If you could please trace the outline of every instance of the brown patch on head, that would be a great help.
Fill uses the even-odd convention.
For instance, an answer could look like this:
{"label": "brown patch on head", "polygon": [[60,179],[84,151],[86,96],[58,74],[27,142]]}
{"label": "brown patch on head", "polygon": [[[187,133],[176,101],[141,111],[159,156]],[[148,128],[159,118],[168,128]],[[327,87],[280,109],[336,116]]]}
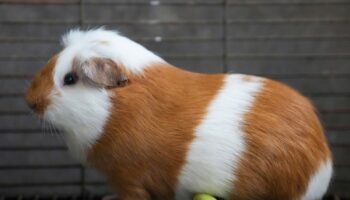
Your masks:
{"label": "brown patch on head", "polygon": [[331,155],[322,127],[315,112],[313,107],[307,99],[292,89],[280,83],[266,79],[264,82],[264,87],[258,95],[252,108],[249,113],[245,116],[245,125],[244,125],[246,145],[247,150],[244,154],[239,166],[233,199],[248,199],[295,200],[300,198],[307,189],[310,177],[318,170],[320,166],[326,159],[330,159]]}
{"label": "brown patch on head", "polygon": [[50,103],[48,96],[50,93],[52,89],[53,85],[53,70],[55,66],[57,61],[58,55],[56,55],[52,57],[44,68],[36,74],[28,90],[27,91],[26,97],[26,101],[29,107],[35,112],[39,114],[43,114],[46,108]]}
{"label": "brown patch on head", "polygon": [[194,131],[205,115],[209,104],[223,84],[224,75],[205,75],[192,73],[171,67],[159,65],[146,69],[144,75],[130,77],[132,83],[126,87],[113,90],[114,94],[112,98],[113,106],[109,120],[106,125],[103,135],[89,153],[88,159],[94,166],[105,174],[122,199],[142,199],[169,200],[174,198],[174,191],[181,168],[185,161],[188,148],[194,136]]}
{"label": "brown patch on head", "polygon": [[125,86],[128,82],[128,74],[124,67],[116,64],[113,60],[105,58],[92,58],[82,63],[76,58],[73,61],[73,70],[77,71],[81,76],[96,84],[107,88],[120,87]]}

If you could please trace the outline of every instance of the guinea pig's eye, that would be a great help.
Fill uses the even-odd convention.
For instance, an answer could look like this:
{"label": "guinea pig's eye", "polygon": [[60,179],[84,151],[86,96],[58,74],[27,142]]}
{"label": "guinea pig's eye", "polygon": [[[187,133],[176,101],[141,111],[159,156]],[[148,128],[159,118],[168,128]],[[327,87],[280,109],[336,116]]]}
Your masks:
{"label": "guinea pig's eye", "polygon": [[71,72],[67,74],[66,74],[64,78],[64,85],[72,85],[76,83],[78,79],[78,77],[75,73]]}

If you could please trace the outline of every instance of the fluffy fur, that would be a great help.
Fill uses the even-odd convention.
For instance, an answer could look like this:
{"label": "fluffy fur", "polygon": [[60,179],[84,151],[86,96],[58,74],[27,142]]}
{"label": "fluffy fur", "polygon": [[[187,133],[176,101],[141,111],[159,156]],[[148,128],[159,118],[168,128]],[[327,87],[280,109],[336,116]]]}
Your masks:
{"label": "fluffy fur", "polygon": [[[100,136],[103,131],[104,126],[108,117],[111,104],[107,91],[103,89],[98,90],[81,85],[77,85],[74,89],[66,89],[63,91],[57,88],[53,90],[49,97],[53,103],[47,109],[45,113],[44,118],[48,120],[60,128],[64,130],[64,134],[68,148],[74,157],[81,162],[85,164],[87,152]],[[79,90],[79,95],[77,95],[77,90]]]}
{"label": "fluffy fur", "polygon": [[[256,97],[255,102],[245,117],[244,131],[245,133],[246,149],[239,164],[239,168],[237,172],[237,178],[234,184],[236,193],[233,194],[233,199],[256,199],[256,197],[263,199],[277,200],[282,199],[300,199],[307,189],[311,176],[316,173],[322,164],[331,157],[329,149],[321,126],[313,107],[309,101],[294,90],[285,85],[275,81],[264,79],[264,86],[261,91]],[[329,179],[319,184],[327,187]],[[322,195],[321,191],[314,191],[318,197]]]}
{"label": "fluffy fur", "polygon": [[[164,63],[165,61],[139,44],[121,35],[115,31],[107,31],[102,28],[86,31],[72,30],[62,37],[62,42],[65,47],[65,55],[60,55],[64,66],[70,68],[71,56],[79,57],[83,61],[92,57],[107,58],[111,59],[117,63],[125,66],[127,70],[136,74],[141,73],[146,68],[156,63]],[[63,69],[66,67],[62,66],[57,69]]]}
{"label": "fluffy fur", "polygon": [[227,199],[229,198],[234,187],[233,184],[239,161],[245,149],[244,133],[242,129],[244,121],[244,116],[249,110],[254,101],[254,96],[260,90],[262,83],[258,78],[254,78],[250,81],[245,80],[246,75],[228,75],[225,79],[225,83],[211,103],[209,107],[206,115],[195,131],[195,138],[190,146],[187,158],[186,164],[183,168],[179,181],[177,200],[188,199],[199,191],[221,197]]}
{"label": "fluffy fur", "polygon": [[[114,190],[118,193],[122,200],[142,200],[146,199],[165,200],[178,199],[189,200],[194,193],[209,193],[228,199],[258,199],[313,200],[321,197],[326,192],[332,173],[332,158],[323,130],[310,102],[300,94],[283,84],[270,80],[251,76],[218,74],[212,75],[193,73],[172,66],[142,46],[115,32],[101,29],[87,31],[73,30],[63,37],[64,49],[51,59],[46,66],[35,77],[26,97],[29,106],[40,115],[65,131],[68,146],[73,155],[79,160],[92,166],[105,174]],[[79,78],[74,85],[65,85],[63,81],[67,73],[76,73]]]}

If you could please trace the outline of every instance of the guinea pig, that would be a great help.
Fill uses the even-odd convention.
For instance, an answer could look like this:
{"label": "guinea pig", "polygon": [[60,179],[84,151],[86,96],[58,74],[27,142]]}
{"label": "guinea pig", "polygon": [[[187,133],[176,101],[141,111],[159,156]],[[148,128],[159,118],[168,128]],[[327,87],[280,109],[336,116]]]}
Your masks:
{"label": "guinea pig", "polygon": [[86,31],[72,30],[62,37],[64,48],[50,59],[47,64],[34,78],[26,96],[26,100],[30,108],[40,116],[62,130],[69,150],[75,158],[103,173],[121,200],[189,200],[197,193],[207,193],[226,200],[312,200],[321,199],[326,192],[332,175],[332,156],[322,127],[313,106],[308,99],[286,85],[266,78],[241,74],[204,74],[191,72],[175,67],[142,46],[116,32],[100,28]]}

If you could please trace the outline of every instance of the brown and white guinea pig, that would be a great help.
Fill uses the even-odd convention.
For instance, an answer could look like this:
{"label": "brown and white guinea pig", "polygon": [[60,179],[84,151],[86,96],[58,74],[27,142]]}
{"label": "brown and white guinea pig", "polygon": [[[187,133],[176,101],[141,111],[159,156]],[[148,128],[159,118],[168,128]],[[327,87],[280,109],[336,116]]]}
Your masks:
{"label": "brown and white guinea pig", "polygon": [[72,154],[83,163],[87,163],[105,174],[113,188],[119,195],[121,200],[142,200],[146,199],[169,200],[190,200],[195,193],[207,193],[224,199],[255,200],[262,199],[277,200],[311,200],[320,199],[325,194],[332,175],[332,157],[321,125],[311,103],[296,91],[281,83],[260,77],[238,74],[199,74],[176,68],[145,48],[114,31],[96,29],[87,31],[73,30],[63,37],[64,49],[50,59],[46,66],[36,75],[28,91],[26,99],[30,107],[42,117],[64,131],[67,144]]}

